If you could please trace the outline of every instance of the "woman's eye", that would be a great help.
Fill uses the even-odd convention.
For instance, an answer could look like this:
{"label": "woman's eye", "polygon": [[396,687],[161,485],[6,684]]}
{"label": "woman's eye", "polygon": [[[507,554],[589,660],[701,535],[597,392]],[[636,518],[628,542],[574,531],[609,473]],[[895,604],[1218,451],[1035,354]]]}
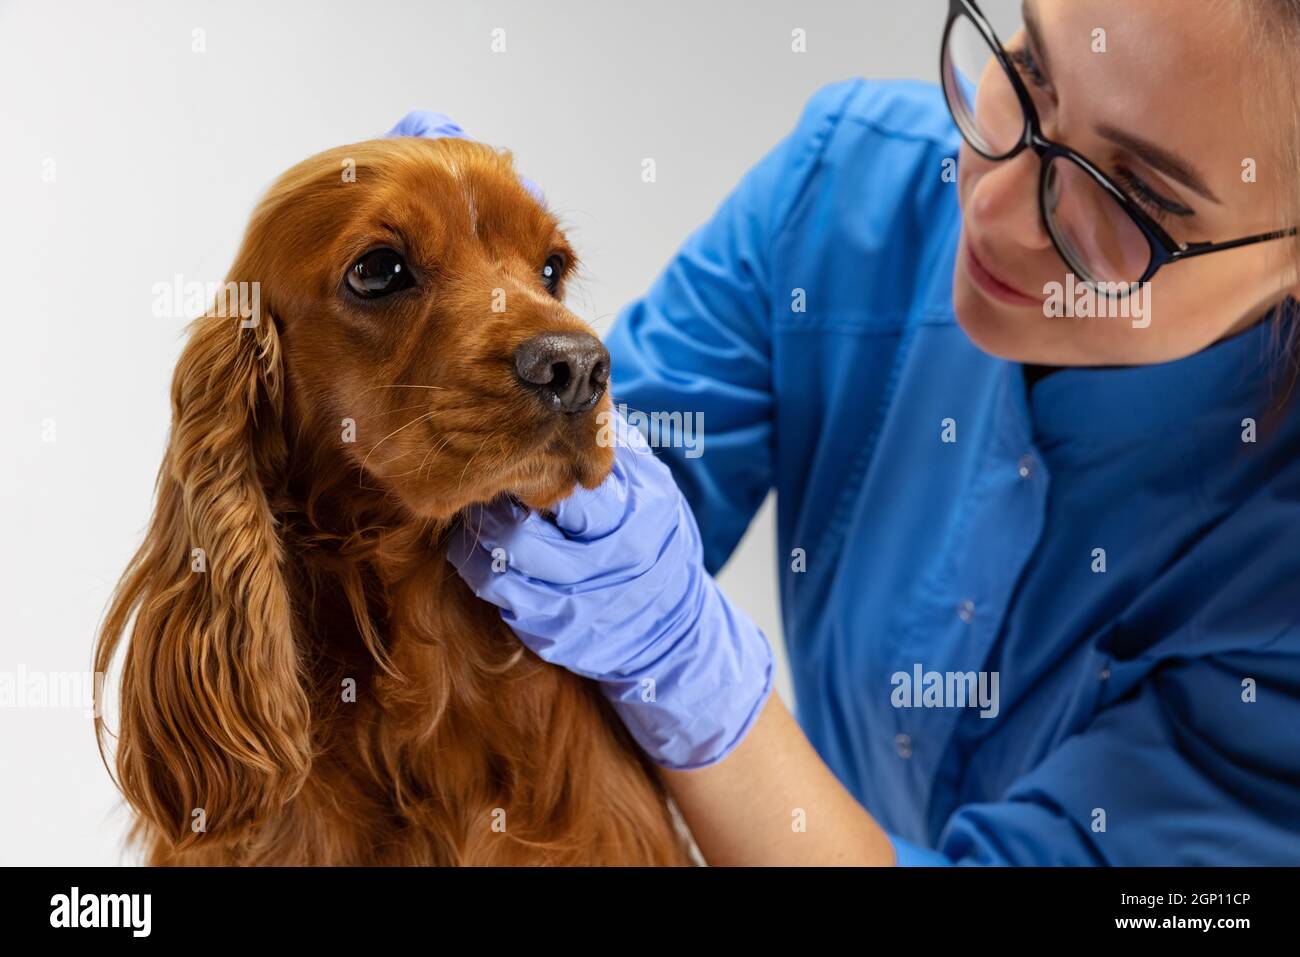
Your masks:
{"label": "woman's eye", "polygon": [[546,261],[541,271],[542,280],[548,291],[554,296],[557,292],[559,281],[564,272],[566,262],[564,257],[559,254],[553,254]]}
{"label": "woman's eye", "polygon": [[358,296],[369,299],[378,298],[408,288],[412,283],[411,275],[402,256],[392,249],[380,248],[365,253],[349,268],[346,278],[349,288]]}
{"label": "woman's eye", "polygon": [[1157,192],[1130,170],[1125,167],[1119,167],[1115,173],[1115,177],[1125,188],[1129,196],[1146,210],[1155,220],[1163,225],[1169,216],[1188,217],[1195,215],[1195,211]]}

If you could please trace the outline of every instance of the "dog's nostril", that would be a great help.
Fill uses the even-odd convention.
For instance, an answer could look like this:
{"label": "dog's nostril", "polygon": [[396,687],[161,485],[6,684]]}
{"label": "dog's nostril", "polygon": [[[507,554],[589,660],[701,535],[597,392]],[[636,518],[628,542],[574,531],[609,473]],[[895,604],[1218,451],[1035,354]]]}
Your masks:
{"label": "dog's nostril", "polygon": [[594,406],[608,380],[609,356],[602,343],[593,335],[579,332],[548,333],[528,340],[515,349],[515,372],[522,383],[535,390],[541,399],[553,410],[566,412],[583,412]]}
{"label": "dog's nostril", "polygon": [[558,391],[564,389],[572,378],[572,374],[568,362],[556,362],[551,365],[552,376],[548,384],[550,387]]}

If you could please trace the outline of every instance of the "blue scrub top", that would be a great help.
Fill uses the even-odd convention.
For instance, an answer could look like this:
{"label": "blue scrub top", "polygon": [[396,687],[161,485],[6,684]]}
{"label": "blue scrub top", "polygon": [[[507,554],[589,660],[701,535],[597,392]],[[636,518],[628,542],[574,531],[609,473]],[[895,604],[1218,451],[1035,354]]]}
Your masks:
{"label": "blue scrub top", "polygon": [[[794,131],[757,165],[672,260],[645,297],[623,310],[609,338],[616,400],[643,412],[703,413],[704,449],[660,448],[698,518],[710,571],[724,564],[769,489],[777,489],[781,607],[797,698],[796,717],[819,754],[891,836],[901,864],[1300,865],[1300,412],[1270,417],[1282,368],[1271,320],[1183,360],[1150,366],[1059,370],[1026,389],[1022,366],[982,353],[955,323],[950,286],[961,220],[955,178],[946,175],[960,143],[937,86],[859,80],[831,85],[813,96]],[[962,675],[998,674],[997,709],[961,706]]]}

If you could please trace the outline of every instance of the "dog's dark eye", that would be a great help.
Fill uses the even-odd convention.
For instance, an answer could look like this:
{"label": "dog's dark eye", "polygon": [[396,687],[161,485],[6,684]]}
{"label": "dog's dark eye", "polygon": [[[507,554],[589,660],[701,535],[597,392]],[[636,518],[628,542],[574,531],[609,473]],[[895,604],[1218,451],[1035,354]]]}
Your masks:
{"label": "dog's dark eye", "polygon": [[393,293],[410,286],[412,282],[410,272],[402,256],[392,249],[382,248],[368,251],[349,268],[346,279],[351,290],[362,298],[372,299]]}
{"label": "dog's dark eye", "polygon": [[553,254],[546,260],[541,273],[543,282],[549,292],[553,295],[557,292],[559,281],[565,270],[566,260],[562,254]]}

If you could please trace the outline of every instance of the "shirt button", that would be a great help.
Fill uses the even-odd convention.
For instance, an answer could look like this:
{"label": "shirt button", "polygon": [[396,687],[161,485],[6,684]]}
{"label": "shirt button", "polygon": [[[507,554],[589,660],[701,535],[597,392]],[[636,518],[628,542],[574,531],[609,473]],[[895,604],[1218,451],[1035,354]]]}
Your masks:
{"label": "shirt button", "polygon": [[1109,667],[1105,667],[1100,670],[1099,675],[1099,679],[1102,681],[1106,681],[1110,678],[1111,674]]}
{"label": "shirt button", "polygon": [[911,757],[912,753],[912,740],[909,735],[901,733],[894,738],[894,746],[900,758],[907,759]]}
{"label": "shirt button", "polygon": [[958,606],[957,612],[960,619],[966,623],[970,623],[973,619],[975,615],[975,607],[974,602],[968,599],[962,601]]}
{"label": "shirt button", "polygon": [[1031,477],[1033,473],[1035,465],[1035,461],[1033,456],[1029,454],[1025,454],[1020,459],[1018,465],[1018,474],[1023,479],[1027,479]]}

